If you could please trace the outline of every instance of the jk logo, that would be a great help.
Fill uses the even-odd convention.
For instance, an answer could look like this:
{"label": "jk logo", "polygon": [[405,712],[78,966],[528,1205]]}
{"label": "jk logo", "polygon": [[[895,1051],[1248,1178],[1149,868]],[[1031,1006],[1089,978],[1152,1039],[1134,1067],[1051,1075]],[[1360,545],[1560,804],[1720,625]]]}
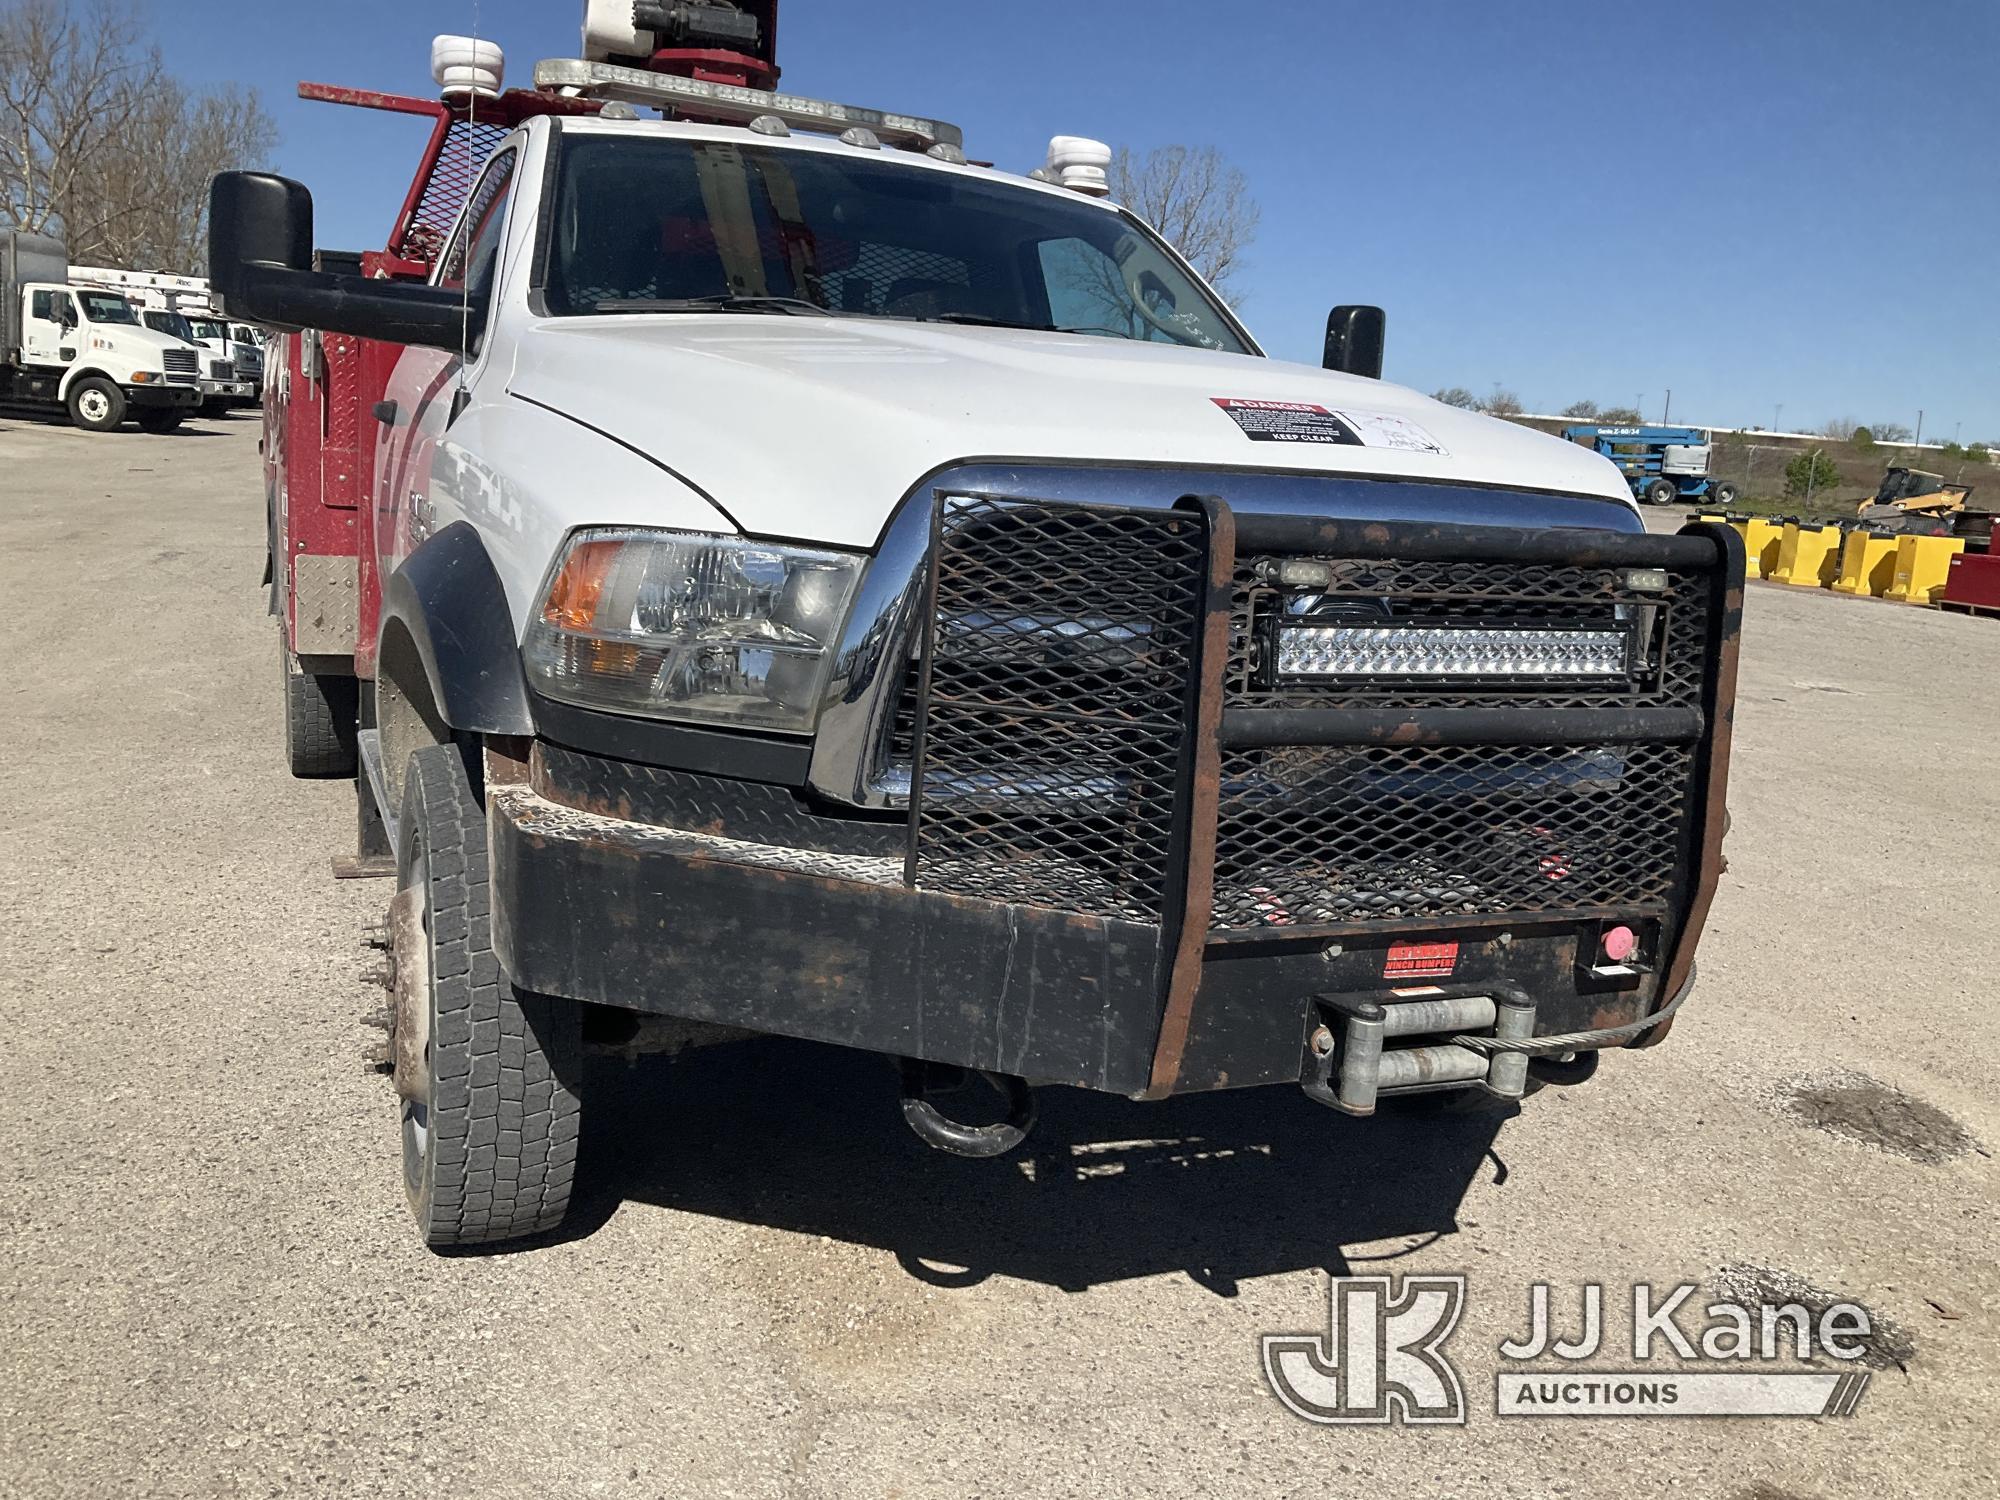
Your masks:
{"label": "jk logo", "polygon": [[1466,1404],[1459,1375],[1441,1351],[1461,1316],[1466,1292],[1465,1277],[1403,1277],[1399,1295],[1388,1277],[1332,1278],[1329,1283],[1329,1324],[1327,1333],[1266,1335],[1261,1340],[1265,1377],[1282,1403],[1297,1416],[1318,1424],[1466,1424]]}

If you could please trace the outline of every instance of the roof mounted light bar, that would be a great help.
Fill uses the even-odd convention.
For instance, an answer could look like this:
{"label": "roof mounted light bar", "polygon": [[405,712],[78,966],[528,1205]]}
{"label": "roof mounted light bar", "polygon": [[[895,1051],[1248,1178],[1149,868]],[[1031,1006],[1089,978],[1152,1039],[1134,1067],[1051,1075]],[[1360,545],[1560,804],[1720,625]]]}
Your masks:
{"label": "roof mounted light bar", "polygon": [[537,64],[534,77],[537,88],[575,94],[586,98],[674,110],[695,116],[746,124],[760,116],[772,116],[795,128],[838,134],[857,126],[869,129],[886,143],[923,150],[936,145],[963,147],[963,130],[950,123],[739,86],[713,83],[609,63],[550,58]]}

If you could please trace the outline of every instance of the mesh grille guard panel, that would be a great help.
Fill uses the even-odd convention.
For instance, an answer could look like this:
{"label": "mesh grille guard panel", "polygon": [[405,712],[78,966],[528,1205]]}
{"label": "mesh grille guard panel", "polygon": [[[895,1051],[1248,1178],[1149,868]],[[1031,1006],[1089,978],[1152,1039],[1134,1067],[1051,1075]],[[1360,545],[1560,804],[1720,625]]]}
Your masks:
{"label": "mesh grille guard panel", "polygon": [[1683,744],[1607,744],[1587,746],[1288,747],[1224,755],[1212,927],[1222,930],[1613,908],[1631,914],[1663,911],[1675,890],[1694,758]]}
{"label": "mesh grille guard panel", "polygon": [[[1224,757],[1216,843],[1216,888],[1210,926],[1221,931],[1604,909],[1664,915],[1685,880],[1697,757],[1692,743],[1631,743],[1609,738],[1593,744],[1354,744],[1232,749]],[[1671,568],[1637,589],[1629,565],[1436,558],[1342,558],[1336,550],[1243,550],[1236,560],[1225,700],[1231,709],[1370,709],[1388,715],[1495,709],[1529,711],[1557,723],[1567,711],[1700,709],[1710,668],[1710,575]],[[1631,629],[1640,643],[1629,677],[1616,683],[1283,680],[1272,670],[1271,646],[1280,621],[1395,627],[1466,623],[1503,628]],[[1302,556],[1328,565],[1321,585],[1286,588],[1275,580],[1283,560]]]}
{"label": "mesh grille guard panel", "polygon": [[934,506],[930,600],[916,691],[910,873],[917,886],[990,899],[1147,921],[1162,921],[1170,896],[1206,547],[1201,515],[943,495]]}
{"label": "mesh grille guard panel", "polygon": [[429,264],[434,261],[488,157],[512,129],[501,122],[475,119],[453,119],[410,218],[391,250],[400,257]]}

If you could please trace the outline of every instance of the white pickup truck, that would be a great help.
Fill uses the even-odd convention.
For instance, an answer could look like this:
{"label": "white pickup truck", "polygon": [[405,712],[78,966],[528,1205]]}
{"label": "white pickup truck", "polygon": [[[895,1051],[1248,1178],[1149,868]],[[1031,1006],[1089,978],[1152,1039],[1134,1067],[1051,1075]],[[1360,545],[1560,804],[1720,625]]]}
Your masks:
{"label": "white pickup truck", "polygon": [[198,403],[198,353],[182,340],[144,326],[130,300],[117,293],[70,284],[67,253],[60,240],[16,230],[0,230],[0,402],[35,409],[66,412],[73,424],[94,432],[116,429],[130,416],[147,433],[172,432]]}
{"label": "white pickup truck", "polygon": [[[1355,1115],[1401,1093],[1509,1100],[1588,1076],[1600,1049],[1655,1041],[1682,1000],[1718,864],[1743,560],[1727,527],[1647,536],[1619,471],[1588,451],[1382,383],[1379,312],[1337,309],[1323,369],[1275,360],[1154,229],[1100,196],[1099,154],[1070,140],[1031,178],[968,164],[950,126],[674,76],[595,56],[542,64],[536,92],[473,89],[439,107],[433,165],[481,129],[484,164],[431,224],[421,174],[391,243],[354,276],[315,256],[307,190],[269,175],[225,175],[214,190],[212,283],[229,315],[293,330],[271,416],[274,579],[293,592],[289,692],[326,704],[325,744],[352,746],[364,855],[395,872],[393,1053],[409,1200],[431,1245],[486,1243],[547,1229],[566,1204],[587,1080],[576,1059],[585,1014],[636,1013],[867,1048],[900,1061],[903,1114],[928,1143],[970,1156],[1010,1149],[1033,1123],[1033,1086],[1064,1084],[1136,1097],[1285,1083]],[[348,419],[297,403],[343,399],[373,414],[363,501],[307,549],[323,432]],[[997,1121],[947,1114],[941,1094],[976,1077],[1000,1094]],[[298,566],[354,536],[355,569]],[[304,590],[340,587],[349,603],[339,626]]]}

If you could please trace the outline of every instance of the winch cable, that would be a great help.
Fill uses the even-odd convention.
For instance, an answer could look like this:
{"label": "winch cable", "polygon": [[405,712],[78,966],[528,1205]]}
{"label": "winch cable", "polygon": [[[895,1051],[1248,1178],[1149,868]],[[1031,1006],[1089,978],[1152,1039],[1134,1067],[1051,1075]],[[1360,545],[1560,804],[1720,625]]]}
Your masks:
{"label": "winch cable", "polygon": [[1445,1044],[1486,1052],[1502,1052],[1535,1055],[1596,1049],[1640,1034],[1670,1019],[1692,994],[1694,986],[1691,978],[1677,997],[1658,1011],[1638,1021],[1614,1028],[1549,1035],[1517,1040],[1486,1036],[1455,1035],[1444,1039]]}

